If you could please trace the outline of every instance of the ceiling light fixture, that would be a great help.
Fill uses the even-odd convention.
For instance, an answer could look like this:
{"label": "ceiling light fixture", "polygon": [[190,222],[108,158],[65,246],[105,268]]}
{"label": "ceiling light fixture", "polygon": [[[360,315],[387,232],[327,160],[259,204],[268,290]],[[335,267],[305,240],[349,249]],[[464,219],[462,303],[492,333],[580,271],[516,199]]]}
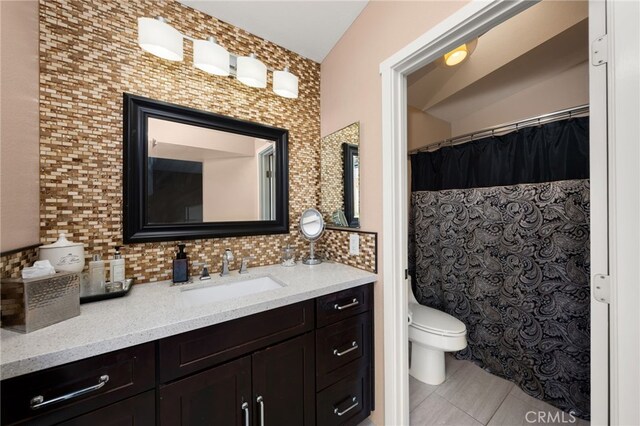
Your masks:
{"label": "ceiling light fixture", "polygon": [[470,41],[461,45],[450,51],[444,54],[441,60],[444,65],[451,67],[458,65],[469,58],[475,50],[478,42],[478,38],[475,38]]}
{"label": "ceiling light fixture", "polygon": [[[193,61],[194,67],[211,74],[221,76],[233,76],[246,85],[257,88],[265,88],[267,84],[267,67],[253,53],[248,56],[238,56],[230,53],[216,42],[215,38],[210,37],[206,40],[194,39],[182,34],[160,17],[156,19],[141,17],[138,21],[138,43],[141,48],[146,51],[167,60],[178,61],[183,61],[183,38],[193,41]],[[288,71],[285,67],[283,71],[270,70],[273,74],[273,91],[280,96],[287,98],[298,98],[298,77]]]}
{"label": "ceiling light fixture", "polygon": [[454,66],[459,64],[467,58],[468,54],[468,49],[466,43],[460,46],[445,54],[444,57],[445,64],[448,66]]}

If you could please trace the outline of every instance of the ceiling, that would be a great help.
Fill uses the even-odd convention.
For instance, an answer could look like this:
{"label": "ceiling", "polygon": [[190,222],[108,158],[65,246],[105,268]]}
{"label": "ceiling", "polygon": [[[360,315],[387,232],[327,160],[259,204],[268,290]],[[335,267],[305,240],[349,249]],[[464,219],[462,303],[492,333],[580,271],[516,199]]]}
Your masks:
{"label": "ceiling", "polygon": [[191,7],[281,46],[311,60],[320,63],[342,36],[368,3],[368,0],[334,1],[267,1],[247,1],[177,0],[182,4]]}
{"label": "ceiling", "polygon": [[475,52],[459,66],[447,67],[434,62],[417,71],[408,77],[408,104],[446,122],[454,122],[472,114],[478,109],[499,101],[510,95],[524,90],[588,60],[588,37],[587,2],[568,2],[542,1],[533,7],[489,31],[480,37]]}

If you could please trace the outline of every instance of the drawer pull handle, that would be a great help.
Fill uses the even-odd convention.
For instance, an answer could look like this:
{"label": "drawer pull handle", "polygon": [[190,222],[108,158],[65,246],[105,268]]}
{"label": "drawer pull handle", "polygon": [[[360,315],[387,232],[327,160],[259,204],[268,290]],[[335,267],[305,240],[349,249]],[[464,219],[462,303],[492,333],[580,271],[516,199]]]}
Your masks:
{"label": "drawer pull handle", "polygon": [[357,298],[353,298],[352,302],[348,304],[344,305],[340,305],[336,304],[334,305],[334,309],[339,311],[353,307],[359,305],[359,302]]}
{"label": "drawer pull handle", "polygon": [[338,351],[338,349],[334,349],[333,352],[334,355],[340,357],[351,352],[355,350],[359,347],[356,341],[353,341],[351,347],[341,352]]}
{"label": "drawer pull handle", "polygon": [[350,411],[358,406],[359,404],[356,397],[353,397],[352,400],[353,404],[346,408],[345,410],[341,411],[336,407],[334,407],[334,414],[341,417]]}
{"label": "drawer pull handle", "polygon": [[249,426],[250,424],[250,420],[249,415],[250,417],[249,410],[249,406],[248,402],[244,402],[241,406],[242,411],[243,409],[244,415],[244,422],[245,426]]}
{"label": "drawer pull handle", "polygon": [[34,397],[30,400],[30,409],[35,410],[53,404],[64,401],[69,400],[94,391],[101,389],[109,380],[109,375],[102,375],[99,379],[98,384],[66,394],[47,401],[45,401],[43,396],[39,395]]}
{"label": "drawer pull handle", "polygon": [[260,417],[259,424],[260,426],[264,426],[264,419],[265,421],[264,414],[264,400],[262,396],[258,396],[256,399],[256,401],[260,406],[260,413],[259,411]]}

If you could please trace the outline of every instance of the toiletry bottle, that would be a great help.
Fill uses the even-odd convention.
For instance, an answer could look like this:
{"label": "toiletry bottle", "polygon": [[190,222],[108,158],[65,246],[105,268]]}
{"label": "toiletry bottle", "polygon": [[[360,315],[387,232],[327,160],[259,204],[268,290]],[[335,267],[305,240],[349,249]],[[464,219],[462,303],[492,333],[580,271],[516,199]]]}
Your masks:
{"label": "toiletry bottle", "polygon": [[89,276],[91,292],[94,294],[104,293],[105,289],[106,273],[104,260],[103,262],[99,254],[94,254],[91,262],[89,262]]}
{"label": "toiletry bottle", "polygon": [[178,244],[179,251],[176,255],[176,259],[173,260],[173,282],[178,283],[189,282],[189,262],[187,257],[187,253],[184,252],[185,246],[184,244]]}
{"label": "toiletry bottle", "polygon": [[121,281],[125,281],[125,261],[122,257],[120,250],[121,246],[116,246],[115,251],[114,259],[110,261],[110,278],[111,282]]}

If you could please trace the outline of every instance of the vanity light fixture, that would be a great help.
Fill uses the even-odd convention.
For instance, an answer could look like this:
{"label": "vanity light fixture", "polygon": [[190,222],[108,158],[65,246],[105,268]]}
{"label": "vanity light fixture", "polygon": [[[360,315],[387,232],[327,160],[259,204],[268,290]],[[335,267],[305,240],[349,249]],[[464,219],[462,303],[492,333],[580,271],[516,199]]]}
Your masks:
{"label": "vanity light fixture", "polygon": [[142,17],[138,19],[138,43],[142,49],[162,58],[173,61],[183,61],[183,37],[181,33],[168,24],[163,18],[159,17],[156,19]]}
{"label": "vanity light fixture", "polygon": [[229,52],[217,43],[214,37],[209,37],[208,40],[193,40],[194,50],[194,66],[210,74],[221,76],[228,76],[230,73],[230,59]]}
{"label": "vanity light fixture", "polygon": [[289,72],[288,68],[286,66],[283,71],[273,71],[273,89],[275,93],[283,97],[290,98],[298,98],[298,77]]}
{"label": "vanity light fixture", "polygon": [[248,56],[241,56],[237,58],[237,63],[236,76],[239,81],[251,87],[260,88],[265,88],[267,84],[267,69],[265,65],[257,59],[255,54],[253,53]]}
{"label": "vanity light fixture", "polygon": [[[210,37],[206,40],[197,40],[182,34],[170,25],[161,17],[155,19],[142,17],[138,19],[138,43],[143,50],[165,59],[176,61],[183,61],[183,38],[193,41],[193,62],[195,67],[208,73],[220,76],[233,76],[246,85],[257,88],[265,88],[267,84],[267,67],[253,53],[248,56],[238,56],[230,53],[216,42],[215,38]],[[271,70],[273,74],[273,91],[280,96],[294,99],[298,97],[298,77],[291,73],[285,67],[283,71]]]}

